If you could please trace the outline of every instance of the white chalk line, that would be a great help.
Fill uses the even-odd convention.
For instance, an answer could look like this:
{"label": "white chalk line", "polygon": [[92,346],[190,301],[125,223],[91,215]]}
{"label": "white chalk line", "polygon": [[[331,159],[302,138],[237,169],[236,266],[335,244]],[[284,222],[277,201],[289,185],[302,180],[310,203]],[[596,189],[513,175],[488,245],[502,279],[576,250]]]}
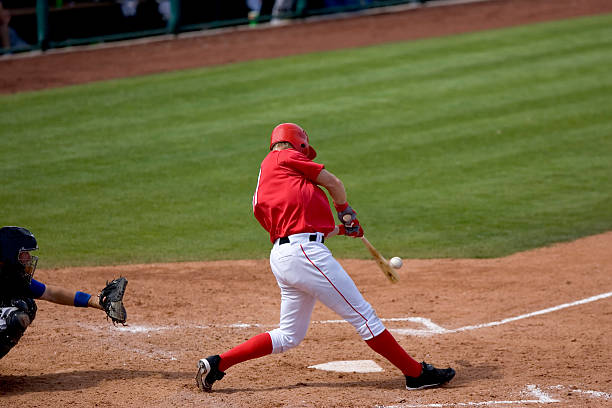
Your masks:
{"label": "white chalk line", "polygon": [[[486,323],[465,326],[454,329],[447,329],[433,322],[429,318],[418,317],[380,318],[384,322],[410,322],[422,325],[424,328],[420,329],[408,328],[401,328],[389,329],[394,333],[404,335],[425,336],[456,333],[501,325],[524,319],[557,311],[567,308],[581,305],[612,297],[612,292],[607,292],[579,300],[504,319]],[[157,332],[181,329],[199,329],[232,328],[236,329],[259,328],[274,328],[279,326],[254,323],[244,323],[240,322],[230,324],[195,324],[183,323],[174,325],[156,326],[142,325],[112,326],[97,326],[78,323],[78,325],[87,329],[95,331],[109,330],[136,334],[143,333]],[[320,320],[318,321],[313,321],[312,324],[349,324],[344,320]]]}
{"label": "white chalk line", "polygon": [[490,327],[497,326],[523,319],[558,311],[563,309],[601,300],[612,296],[612,292],[607,292],[587,298],[572,302],[566,303],[560,305],[513,317],[507,318],[497,321],[474,325],[470,325],[454,329],[446,329],[430,322],[430,324],[425,324],[428,330],[410,329],[392,329],[391,331],[398,334],[409,335],[425,336],[437,334],[448,334]]}
{"label": "white chalk line", "polygon": [[571,387],[566,387],[562,385],[552,386],[547,387],[548,392],[543,391],[539,386],[532,384],[527,384],[523,393],[534,397],[537,399],[500,400],[459,402],[447,403],[411,404],[389,405],[378,405],[374,408],[433,408],[456,407],[502,406],[518,406],[536,404],[552,404],[564,401],[560,397],[553,397],[550,391],[561,390],[566,390],[570,392],[585,395],[589,397],[608,400],[612,399],[612,395],[604,392],[589,390],[582,390]]}
{"label": "white chalk line", "polygon": [[612,296],[612,292],[608,292],[602,294],[576,301],[544,309],[534,312],[521,315],[515,317],[509,318],[494,322],[471,326],[466,326],[453,330],[455,332],[465,331],[470,330],[487,327],[491,327],[527,318],[545,314],[571,307],[580,305],[604,299]]}
{"label": "white chalk line", "polygon": [[[525,314],[487,323],[465,326],[454,329],[447,329],[434,323],[430,319],[421,317],[381,318],[382,322],[409,322],[421,324],[425,329],[390,329],[391,332],[402,335],[425,336],[456,333],[483,328],[497,326],[515,321],[556,311],[604,299],[612,296],[612,292],[602,293],[602,294]],[[89,330],[100,332],[107,332],[112,331],[118,334],[124,333],[137,334],[146,334],[171,330],[229,328],[241,329],[250,328],[267,328],[278,327],[278,325],[270,325],[243,323],[239,323],[216,325],[188,324],[181,324],[161,326],[135,325],[119,326],[96,326],[88,324],[77,323],[77,325]],[[152,357],[173,360],[177,359],[174,352],[161,350],[149,351],[124,346],[123,349],[129,349],[139,354],[143,354]],[[323,320],[311,322],[315,324],[347,324],[346,320]]]}
{"label": "white chalk line", "polygon": [[[86,329],[98,332],[107,331],[112,331],[122,333],[141,334],[145,333],[169,331],[180,329],[207,329],[224,328],[237,329],[260,328],[265,329],[278,327],[278,324],[239,323],[213,325],[207,325],[183,323],[181,324],[160,326],[140,325],[129,324],[125,326],[96,325],[77,323],[77,325]],[[380,320],[384,322],[408,322],[419,323],[426,327],[426,330],[415,330],[416,332],[433,333],[443,333],[449,331],[433,323],[430,319],[421,317],[404,317],[400,318],[381,318]],[[344,320],[322,320],[318,321],[312,321],[311,324],[343,324],[348,323]]]}
{"label": "white chalk line", "polygon": [[536,397],[537,397],[540,403],[550,403],[559,402],[559,400],[557,400],[551,397],[538,388],[536,385],[530,384],[526,386],[527,392],[530,393]]}
{"label": "white chalk line", "polygon": [[568,388],[562,385],[557,385],[549,387],[551,389],[563,390],[567,389],[568,392],[581,394],[596,398],[608,400],[612,400],[612,394],[604,392],[599,391],[587,390],[583,390],[572,387]]}
{"label": "white chalk line", "polygon": [[458,407],[488,406],[507,405],[513,405],[546,404],[560,402],[559,400],[553,398],[535,385],[531,384],[525,387],[525,392],[537,398],[537,399],[505,400],[497,400],[474,402],[437,403],[423,404],[405,404],[386,406],[388,405],[379,405],[375,408],[429,408]]}
{"label": "white chalk line", "polygon": [[[132,347],[121,342],[114,341],[106,336],[108,334],[116,334],[116,330],[134,333],[144,333],[152,331],[162,331],[168,329],[165,327],[155,327],[137,326],[133,327],[125,326],[116,326],[108,325],[105,327],[86,324],[78,322],[77,325],[85,329],[100,333],[103,333],[106,335],[97,337],[106,343],[123,350],[143,355],[152,359],[163,360],[177,361],[176,352],[173,350],[163,350],[159,348],[152,350],[147,350],[137,347]],[[129,328],[134,330],[125,330]]]}

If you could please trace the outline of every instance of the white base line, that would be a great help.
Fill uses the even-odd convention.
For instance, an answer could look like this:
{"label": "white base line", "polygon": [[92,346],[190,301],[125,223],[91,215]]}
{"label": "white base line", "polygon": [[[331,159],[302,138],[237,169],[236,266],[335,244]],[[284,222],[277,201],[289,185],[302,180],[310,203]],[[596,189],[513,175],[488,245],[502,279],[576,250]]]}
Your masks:
{"label": "white base line", "polygon": [[398,334],[413,335],[422,335],[445,334],[461,332],[483,328],[496,326],[519,320],[549,313],[567,308],[592,302],[607,298],[612,296],[612,292],[608,292],[602,294],[576,301],[544,309],[529,313],[492,322],[475,325],[466,326],[455,329],[445,329],[437,325],[436,329],[432,330],[397,329],[392,329],[391,331]]}
{"label": "white base line", "polygon": [[500,401],[463,402],[452,402],[441,404],[423,404],[381,405],[377,405],[376,408],[432,408],[455,407],[480,407],[492,405],[516,405],[539,404],[550,404],[560,401],[553,398],[540,389],[536,385],[530,384],[526,386],[527,392],[537,398],[532,400]]}
{"label": "white base line", "polygon": [[450,331],[455,332],[477,329],[479,328],[495,326],[535,316],[549,313],[567,308],[592,302],[612,296],[612,291],[584,299],[569,303],[567,303],[534,312],[513,317],[494,322],[470,326],[466,326],[456,329]]}
{"label": "white base line", "polygon": [[550,386],[549,389],[563,390],[567,389],[567,392],[571,394],[572,393],[582,394],[594,398],[599,398],[607,400],[612,400],[612,394],[604,392],[591,390],[583,390],[573,387],[566,387],[562,385]]}
{"label": "white base line", "polygon": [[[504,400],[498,400],[474,402],[439,403],[421,404],[404,404],[387,406],[385,405],[379,405],[374,408],[433,408],[456,407],[468,407],[489,406],[508,405],[517,406],[533,404],[547,404],[563,402],[561,398],[557,399],[540,389],[537,385],[530,384],[525,387],[524,394],[530,394],[538,399]],[[547,389],[553,391],[565,391],[562,393],[575,393],[584,395],[591,398],[608,400],[612,399],[612,395],[604,392],[589,390],[581,390],[570,386],[556,385],[558,386],[548,386]]]}
{"label": "white base line", "polygon": [[[474,325],[469,325],[454,329],[447,329],[434,323],[429,318],[417,317],[389,318],[381,318],[380,320],[384,322],[399,322],[406,321],[420,324],[425,327],[421,329],[415,329],[411,328],[407,329],[390,329],[391,332],[402,335],[427,336],[438,334],[448,334],[496,326],[531,317],[545,314],[571,307],[580,305],[611,297],[612,297],[612,292],[608,292],[602,294],[529,313],[492,322]],[[141,333],[181,329],[198,329],[231,328],[241,329],[250,328],[261,328],[265,329],[279,326],[277,325],[239,323],[215,325],[189,324],[184,324],[168,326],[145,326],[137,325],[100,327],[78,323],[76,324],[87,329],[98,331],[105,330],[112,330],[120,332]],[[320,321],[313,321],[312,324],[329,324],[348,323],[344,320],[324,320]]]}
{"label": "white base line", "polygon": [[535,385],[526,385],[526,391],[539,399],[511,400],[490,401],[474,402],[440,403],[422,404],[413,404],[385,406],[376,406],[376,408],[432,408],[455,407],[493,406],[498,405],[514,405],[541,404],[556,403],[561,401],[553,398],[541,390]]}
{"label": "white base line", "polygon": [[539,400],[510,400],[506,401],[503,400],[499,401],[493,401],[471,402],[445,403],[418,404],[404,405],[382,406],[375,407],[377,408],[432,408],[455,407],[487,406],[496,405],[517,405],[538,404],[547,403]]}

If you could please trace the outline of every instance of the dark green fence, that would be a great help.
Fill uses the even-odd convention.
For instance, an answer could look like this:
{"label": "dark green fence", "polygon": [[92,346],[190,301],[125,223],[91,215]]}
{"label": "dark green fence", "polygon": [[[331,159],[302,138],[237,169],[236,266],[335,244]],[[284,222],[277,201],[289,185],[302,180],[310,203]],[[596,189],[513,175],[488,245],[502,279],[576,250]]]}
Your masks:
{"label": "dark green fence", "polygon": [[[0,50],[2,54],[98,43],[162,35],[175,35],[183,32],[205,30],[230,26],[284,23],[293,19],[301,19],[313,16],[348,12],[413,3],[421,3],[428,0],[393,0],[389,1],[361,0],[294,0],[290,9],[280,14],[274,7],[275,0],[0,0],[4,10],[1,25],[2,42]],[[253,7],[253,3],[259,3],[259,7]]]}

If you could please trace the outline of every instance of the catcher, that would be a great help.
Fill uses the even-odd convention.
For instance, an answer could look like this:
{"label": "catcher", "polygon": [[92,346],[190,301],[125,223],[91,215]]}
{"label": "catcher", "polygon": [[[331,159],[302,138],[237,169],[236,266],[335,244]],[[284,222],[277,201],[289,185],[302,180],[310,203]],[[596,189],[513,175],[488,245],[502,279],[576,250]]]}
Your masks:
{"label": "catcher", "polygon": [[0,359],[6,355],[19,341],[26,329],[32,322],[36,315],[37,307],[34,299],[39,299],[63,305],[71,305],[77,307],[91,307],[104,310],[113,323],[125,323],[127,314],[123,304],[123,297],[127,283],[127,279],[123,277],[114,280],[106,285],[96,299],[89,294],[79,291],[74,292],[60,287],[47,285],[32,278],[39,258],[31,253],[38,249],[37,242],[33,234],[25,228],[13,226],[0,227]]}

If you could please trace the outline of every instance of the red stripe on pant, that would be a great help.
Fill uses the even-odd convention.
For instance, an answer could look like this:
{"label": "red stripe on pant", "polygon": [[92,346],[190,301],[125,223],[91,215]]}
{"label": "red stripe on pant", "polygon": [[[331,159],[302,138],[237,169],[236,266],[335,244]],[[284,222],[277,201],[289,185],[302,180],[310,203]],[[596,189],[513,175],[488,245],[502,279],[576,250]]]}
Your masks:
{"label": "red stripe on pant", "polygon": [[330,284],[338,293],[342,298],[355,312],[356,313],[364,319],[366,327],[367,327],[370,332],[370,333],[373,337],[374,335],[369,326],[366,318],[353,307],[353,306],[329,279],[314,263],[307,255],[304,250],[301,244],[300,247],[304,255],[309,262],[321,273]]}

